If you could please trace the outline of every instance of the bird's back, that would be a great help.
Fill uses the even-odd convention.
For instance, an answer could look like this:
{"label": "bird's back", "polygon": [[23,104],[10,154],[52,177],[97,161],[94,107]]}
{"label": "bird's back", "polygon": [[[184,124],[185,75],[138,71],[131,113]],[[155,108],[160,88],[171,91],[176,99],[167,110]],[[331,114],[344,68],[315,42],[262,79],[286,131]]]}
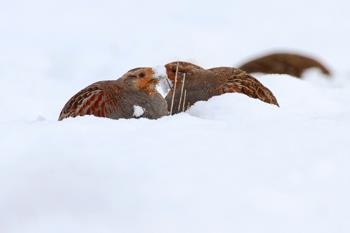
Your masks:
{"label": "bird's back", "polygon": [[246,63],[240,66],[239,68],[249,73],[258,73],[275,74],[273,73],[280,74],[288,74],[297,77],[301,77],[303,73],[306,69],[313,68],[317,68],[321,70],[325,75],[330,75],[330,71],[322,64],[318,61],[312,58],[297,54],[281,53],[272,54],[257,58]]}

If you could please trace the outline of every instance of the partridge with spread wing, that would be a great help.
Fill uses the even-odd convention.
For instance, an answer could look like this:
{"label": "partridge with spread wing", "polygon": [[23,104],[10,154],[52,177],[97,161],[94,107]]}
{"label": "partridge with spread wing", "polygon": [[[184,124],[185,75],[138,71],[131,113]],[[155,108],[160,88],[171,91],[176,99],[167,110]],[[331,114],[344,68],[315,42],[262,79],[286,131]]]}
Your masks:
{"label": "partridge with spread wing", "polygon": [[154,70],[151,68],[145,67],[147,68],[137,68],[129,71],[120,78],[116,80],[102,81],[92,84],[75,94],[65,105],[60,113],[59,120],[62,120],[69,117],[92,115],[99,117],[104,117],[113,119],[126,118],[143,117],[153,119],[168,115],[167,104],[163,97],[156,91],[156,86],[159,82],[159,77],[156,77]]}

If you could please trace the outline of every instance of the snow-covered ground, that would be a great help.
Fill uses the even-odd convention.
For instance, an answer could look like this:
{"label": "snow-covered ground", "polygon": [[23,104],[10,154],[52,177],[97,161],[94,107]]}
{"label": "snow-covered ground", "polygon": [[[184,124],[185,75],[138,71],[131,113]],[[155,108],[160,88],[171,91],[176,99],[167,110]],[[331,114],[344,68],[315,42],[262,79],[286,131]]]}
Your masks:
{"label": "snow-covered ground", "polygon": [[[350,69],[349,64],[350,18],[348,1],[297,0],[293,1],[162,1],[46,1],[42,0],[24,1],[14,0],[0,3],[0,84],[2,88],[0,95],[0,227],[0,233],[84,232],[89,233],[142,232],[192,232],[307,233],[350,232],[350,227],[350,103]],[[321,58],[335,72],[332,79],[325,78],[317,71],[308,72],[304,81],[284,75],[265,75],[257,76],[276,96],[280,104],[279,108],[239,94],[226,94],[194,105],[188,112],[155,120],[139,119],[119,120],[85,117],[57,121],[58,115],[65,102],[80,89],[95,81],[116,78],[133,67],[160,65],[178,59],[191,61],[206,67],[237,65],[252,57],[276,49],[304,52]]]}

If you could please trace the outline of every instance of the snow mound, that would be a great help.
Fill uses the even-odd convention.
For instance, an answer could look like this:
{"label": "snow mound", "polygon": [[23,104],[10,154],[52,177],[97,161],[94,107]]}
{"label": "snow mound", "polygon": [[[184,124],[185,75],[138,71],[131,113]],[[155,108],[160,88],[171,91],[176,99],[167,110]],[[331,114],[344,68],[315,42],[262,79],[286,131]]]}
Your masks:
{"label": "snow mound", "polygon": [[267,104],[257,99],[249,98],[242,94],[227,94],[220,96],[213,97],[207,102],[202,101],[195,104],[188,112],[189,114],[207,119],[233,121],[247,121],[263,123],[262,121],[279,121],[288,119],[313,120],[315,117],[324,118],[338,115],[343,113],[347,103],[339,102],[337,97],[340,93],[336,93],[333,89],[312,85],[311,83],[293,77],[288,75],[264,75],[256,77],[274,93],[281,107]]}

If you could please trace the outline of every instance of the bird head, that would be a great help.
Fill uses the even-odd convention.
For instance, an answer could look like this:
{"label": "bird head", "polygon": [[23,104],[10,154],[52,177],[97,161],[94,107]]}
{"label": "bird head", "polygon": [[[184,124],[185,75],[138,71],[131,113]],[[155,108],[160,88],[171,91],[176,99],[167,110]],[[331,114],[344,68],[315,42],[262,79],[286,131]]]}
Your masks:
{"label": "bird head", "polygon": [[145,91],[149,94],[152,94],[157,90],[155,89],[159,81],[158,77],[155,76],[155,73],[151,67],[139,67],[141,68],[137,68],[130,70],[121,77],[121,81],[123,82],[125,86],[131,90],[140,91]]}
{"label": "bird head", "polygon": [[175,81],[176,73],[177,75],[177,79],[180,80],[182,79],[184,74],[190,74],[194,72],[196,70],[203,70],[203,68],[194,64],[188,62],[180,61],[174,61],[176,62],[172,62],[165,65],[167,75],[169,79],[173,82]]}

